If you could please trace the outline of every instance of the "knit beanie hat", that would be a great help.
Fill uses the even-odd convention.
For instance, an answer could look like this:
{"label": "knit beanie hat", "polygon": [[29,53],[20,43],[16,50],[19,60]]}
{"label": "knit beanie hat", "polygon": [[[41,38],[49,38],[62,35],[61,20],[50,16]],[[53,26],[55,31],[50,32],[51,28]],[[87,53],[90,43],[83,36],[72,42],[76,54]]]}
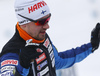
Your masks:
{"label": "knit beanie hat", "polygon": [[[35,20],[36,20],[45,16],[49,14],[50,12],[49,8],[46,3],[42,0],[15,0],[15,5],[14,6],[17,19],[18,19],[19,25],[22,25],[30,22],[32,21],[27,20],[27,19],[20,16],[21,15],[28,18]],[[19,16],[19,14],[20,14],[20,15]]]}

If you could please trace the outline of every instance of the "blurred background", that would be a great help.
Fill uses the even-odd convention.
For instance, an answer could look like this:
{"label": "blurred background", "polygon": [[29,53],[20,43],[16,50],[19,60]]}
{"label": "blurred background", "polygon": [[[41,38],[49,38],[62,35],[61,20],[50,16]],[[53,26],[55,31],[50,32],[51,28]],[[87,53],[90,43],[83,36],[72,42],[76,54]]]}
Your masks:
{"label": "blurred background", "polygon": [[[82,45],[83,44],[90,42],[90,38],[92,29],[94,28],[98,21],[99,23],[100,21],[100,0],[45,0],[50,8],[52,15],[50,22],[49,21],[50,28],[47,32],[49,35],[53,43],[57,48],[59,52],[62,51],[69,50],[67,49],[75,48]],[[2,48],[5,44],[13,35],[15,31],[15,26],[17,22],[17,21],[14,10],[14,0],[0,0],[0,26],[1,24],[0,33],[0,50],[2,50]],[[62,70],[58,70],[58,76],[100,76],[100,47],[99,49],[94,52],[94,53],[90,55],[84,60],[80,62],[75,64],[73,67]]]}

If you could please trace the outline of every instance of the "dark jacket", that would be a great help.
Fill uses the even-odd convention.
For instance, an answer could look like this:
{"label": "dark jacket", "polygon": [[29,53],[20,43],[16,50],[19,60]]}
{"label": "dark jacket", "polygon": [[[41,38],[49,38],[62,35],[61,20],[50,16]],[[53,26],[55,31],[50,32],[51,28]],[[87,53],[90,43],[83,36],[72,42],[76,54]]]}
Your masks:
{"label": "dark jacket", "polygon": [[[83,60],[85,58],[90,54],[93,52],[91,52],[92,48],[91,43],[85,44],[80,47],[75,48],[77,49],[72,49],[64,51],[65,52],[60,52],[58,53],[56,48],[55,47],[52,43],[48,35],[46,33],[45,39],[46,40],[42,43],[39,44],[43,47],[36,47],[34,48],[36,52],[37,48],[38,48],[44,52],[40,55],[45,57],[43,58],[44,57],[40,57],[40,60],[39,58],[37,62],[36,60],[34,61],[35,67],[35,75],[38,76],[56,76],[55,69],[57,70],[58,69],[62,69],[70,67],[77,62],[79,62]],[[13,76],[13,75],[12,71],[16,68],[13,67],[16,67],[18,73],[24,76],[27,75],[27,68],[26,70],[20,65],[19,61],[19,57],[20,49],[24,47],[25,47],[26,41],[21,38],[17,29],[16,32],[14,35],[7,43],[3,48],[3,49],[0,55],[0,64],[1,64],[0,68],[1,76],[8,75],[8,74],[12,76]],[[28,76],[33,76],[33,71],[31,66],[28,74]],[[63,46],[62,43],[61,46]],[[44,59],[41,59],[42,58]]]}

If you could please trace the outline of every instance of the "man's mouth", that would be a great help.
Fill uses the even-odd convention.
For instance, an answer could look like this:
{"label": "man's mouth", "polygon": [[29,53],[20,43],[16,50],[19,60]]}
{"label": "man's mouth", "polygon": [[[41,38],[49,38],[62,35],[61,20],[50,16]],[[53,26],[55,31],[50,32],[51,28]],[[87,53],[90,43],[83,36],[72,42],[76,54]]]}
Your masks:
{"label": "man's mouth", "polygon": [[47,33],[44,31],[39,32],[42,34],[43,34]]}

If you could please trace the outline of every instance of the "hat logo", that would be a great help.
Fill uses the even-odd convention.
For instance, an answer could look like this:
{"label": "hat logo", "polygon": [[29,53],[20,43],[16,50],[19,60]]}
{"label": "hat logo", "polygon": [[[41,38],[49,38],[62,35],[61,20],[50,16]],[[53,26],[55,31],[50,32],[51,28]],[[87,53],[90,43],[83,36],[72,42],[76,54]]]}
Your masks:
{"label": "hat logo", "polygon": [[41,14],[44,14],[46,11],[47,10],[42,10]]}
{"label": "hat logo", "polygon": [[39,2],[36,4],[30,7],[28,7],[28,9],[29,13],[33,12],[41,8],[46,5],[47,5],[44,1],[40,1],[42,2]]}

